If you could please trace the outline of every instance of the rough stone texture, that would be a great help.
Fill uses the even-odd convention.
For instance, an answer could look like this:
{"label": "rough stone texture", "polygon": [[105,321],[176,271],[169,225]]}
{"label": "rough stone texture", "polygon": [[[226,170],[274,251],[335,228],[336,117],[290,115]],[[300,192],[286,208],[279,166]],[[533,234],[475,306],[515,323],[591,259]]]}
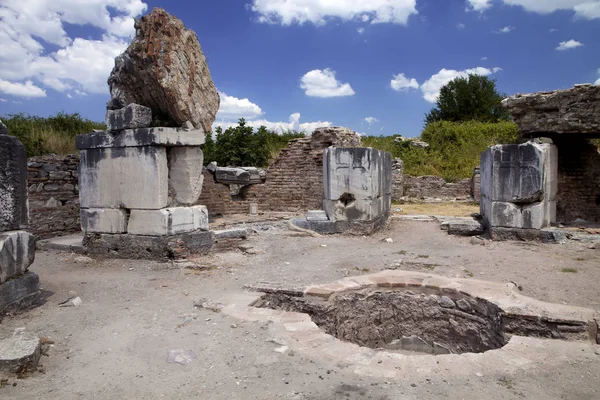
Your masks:
{"label": "rough stone texture", "polygon": [[404,180],[403,161],[398,158],[394,158],[392,162],[392,201],[398,202],[401,201],[404,194]]}
{"label": "rough stone texture", "polygon": [[549,144],[541,144],[529,142],[521,145],[496,145],[483,152],[481,158],[481,213],[488,226],[497,227],[534,229],[541,229],[547,227],[556,222],[557,166],[558,158],[556,146]]}
{"label": "rough stone texture", "polygon": [[356,134],[353,130],[343,127],[324,127],[315,129],[310,140],[315,148],[326,148],[330,146],[351,148],[352,147],[362,147],[360,136]]}
{"label": "rough stone texture", "polygon": [[358,236],[366,236],[374,234],[384,228],[388,222],[389,214],[385,214],[373,220],[364,221],[364,220],[351,221],[345,220],[332,221],[328,220],[327,221],[309,220],[305,218],[292,219],[292,223],[299,228],[310,230],[322,234],[341,234],[341,233]]}
{"label": "rough stone texture", "polygon": [[168,169],[166,148],[162,147],[145,146],[141,147],[109,148],[81,150],[80,183],[80,203],[82,208],[124,208],[147,209],[160,209],[166,207],[168,202]]}
{"label": "rough stone texture", "polygon": [[206,132],[210,131],[220,104],[220,99],[213,82],[196,34],[192,30],[187,30],[181,21],[160,8],[156,8],[150,13],[135,22],[136,36],[125,52],[115,59],[115,66],[108,80],[112,99],[108,105],[108,109],[119,109],[131,103],[137,103],[151,108],[154,115],[158,117],[164,116],[179,126],[188,120],[197,128],[201,128]]}
{"label": "rough stone texture", "polygon": [[199,146],[205,143],[205,133],[199,130],[189,130],[181,128],[173,128],[158,127],[154,128],[143,128],[133,129],[115,132],[94,132],[76,136],[76,147],[81,150],[104,148],[131,147],[152,146],[165,146],[169,147],[190,146]]}
{"label": "rough stone texture", "polygon": [[122,209],[107,209],[91,208],[89,209],[81,209],[81,229],[86,233],[123,233],[127,232],[127,228],[128,216],[126,210]]}
{"label": "rough stone texture", "polygon": [[444,222],[447,226],[448,233],[452,235],[465,236],[475,236],[483,234],[485,231],[485,227],[480,220],[472,219],[457,219]]}
{"label": "rough stone texture", "polygon": [[331,221],[373,221],[390,212],[392,191],[392,159],[389,153],[368,148],[337,148],[333,147],[325,150],[323,154],[324,170],[323,174],[324,194],[323,207]]}
{"label": "rough stone texture", "polygon": [[563,223],[569,223],[577,219],[582,219],[589,222],[600,222],[600,154],[596,146],[584,139],[568,137],[554,139],[558,149],[558,192],[556,197],[557,203],[557,221]]}
{"label": "rough stone texture", "polygon": [[567,238],[564,231],[552,229],[525,229],[517,228],[493,227],[488,230],[489,231],[491,239],[495,241],[536,241],[544,243],[558,244],[566,242]]}
{"label": "rough stone texture", "polygon": [[260,169],[252,167],[240,167],[236,168],[228,167],[217,167],[214,171],[214,178],[216,182],[226,184],[236,184],[240,185],[259,184],[264,183],[264,177]]}
{"label": "rough stone texture", "polygon": [[24,231],[0,232],[0,284],[25,273],[29,267],[34,262],[35,256],[35,246],[36,244],[35,237],[29,233]]}
{"label": "rough stone texture", "polygon": [[471,200],[471,179],[465,179],[455,183],[446,182],[442,177],[436,176],[416,176],[405,175],[403,183],[404,187],[402,200],[409,201],[413,200],[424,201],[451,201],[456,200],[463,201],[467,201]]}
{"label": "rough stone texture", "polygon": [[21,142],[15,137],[0,134],[0,231],[18,230],[26,228],[28,224],[27,177],[27,157],[25,148]]}
{"label": "rough stone texture", "polygon": [[37,368],[41,354],[41,343],[40,338],[33,334],[22,329],[17,329],[11,336],[5,337],[0,337],[0,372],[15,374],[22,371],[32,371]]}
{"label": "rough stone texture", "polygon": [[182,234],[166,236],[150,236],[123,234],[89,234],[84,236],[83,243],[89,255],[98,258],[114,258],[160,260],[181,259],[189,256],[206,254],[211,250],[214,239],[212,232],[208,231],[198,231]]}
{"label": "rough stone texture", "polygon": [[243,187],[238,194],[232,197],[230,187],[226,185],[215,182],[213,174],[206,170],[202,194],[197,204],[207,205],[210,215],[217,215],[244,214],[248,213],[250,203],[257,203],[259,211],[277,211],[294,212],[321,208],[323,197],[323,150],[330,146],[343,147],[348,144],[353,145],[360,144],[360,136],[345,128],[318,128],[312,136],[291,140],[286,148],[282,150],[277,158],[267,170],[265,183]]}
{"label": "rough stone texture", "polygon": [[117,110],[107,110],[105,121],[108,131],[115,131],[129,129],[142,128],[149,127],[152,121],[152,112],[150,108],[138,104],[132,103],[127,105],[127,106]]}
{"label": "rough stone texture", "polygon": [[27,271],[26,273],[17,278],[12,279],[0,285],[0,317],[8,313],[15,313],[29,309],[39,304],[40,300],[40,296],[39,277],[31,271]]}
{"label": "rough stone texture", "polygon": [[27,165],[27,177],[29,189],[29,216],[30,222],[28,230],[40,238],[54,237],[80,231],[79,188],[78,177],[79,155],[69,155],[67,156],[43,156],[29,158]]}
{"label": "rough stone texture", "polygon": [[307,213],[306,217],[307,221],[328,221],[328,218],[326,212],[321,210],[309,210]]}
{"label": "rough stone texture", "polygon": [[6,125],[0,120],[0,135],[7,135],[8,133],[8,129]]}
{"label": "rough stone texture", "polygon": [[203,153],[200,147],[193,147],[174,147],[169,149],[167,154],[169,167],[169,205],[190,205],[196,203],[201,194],[204,179],[203,172],[203,166],[204,158]]}
{"label": "rough stone texture", "polygon": [[589,137],[600,137],[600,86],[584,85],[576,85],[574,88],[549,92],[542,92],[531,94],[519,94],[504,100],[503,103],[517,124],[521,134],[532,136],[551,133],[560,134],[584,134]]}
{"label": "rough stone texture", "polygon": [[168,208],[157,210],[131,210],[127,230],[128,234],[139,235],[160,236],[173,235],[201,230],[208,230],[208,212],[205,206],[196,206],[192,207],[182,207]]}

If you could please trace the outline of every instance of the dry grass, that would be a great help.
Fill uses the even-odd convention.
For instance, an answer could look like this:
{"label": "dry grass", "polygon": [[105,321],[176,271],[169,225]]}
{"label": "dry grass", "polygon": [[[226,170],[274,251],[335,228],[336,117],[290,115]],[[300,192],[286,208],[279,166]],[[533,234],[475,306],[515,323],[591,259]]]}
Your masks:
{"label": "dry grass", "polygon": [[401,213],[395,212],[395,214],[418,215],[437,215],[446,216],[467,217],[474,213],[479,213],[479,205],[475,203],[448,203],[409,203],[398,205],[393,205],[391,209],[395,210],[399,208],[403,210]]}

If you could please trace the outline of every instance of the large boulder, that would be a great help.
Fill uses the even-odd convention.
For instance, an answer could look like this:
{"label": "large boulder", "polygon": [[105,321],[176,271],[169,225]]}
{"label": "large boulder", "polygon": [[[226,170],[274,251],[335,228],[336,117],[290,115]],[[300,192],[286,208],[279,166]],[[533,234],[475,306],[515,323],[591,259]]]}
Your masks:
{"label": "large boulder", "polygon": [[521,133],[527,136],[534,136],[551,133],[558,134],[571,133],[588,134],[594,137],[600,135],[600,86],[578,85],[570,89],[530,94],[520,94],[504,99],[503,104],[511,115],[518,126]]}
{"label": "large boulder", "polygon": [[160,120],[163,125],[172,125],[181,126],[188,120],[197,129],[201,128],[206,132],[210,131],[220,104],[220,99],[213,82],[203,53],[196,34],[190,30],[186,29],[182,21],[169,14],[164,9],[156,8],[150,13],[135,22],[136,35],[126,51],[115,59],[115,65],[108,80],[112,99],[108,103],[108,110],[118,110],[132,103],[136,103],[151,108],[153,115]]}

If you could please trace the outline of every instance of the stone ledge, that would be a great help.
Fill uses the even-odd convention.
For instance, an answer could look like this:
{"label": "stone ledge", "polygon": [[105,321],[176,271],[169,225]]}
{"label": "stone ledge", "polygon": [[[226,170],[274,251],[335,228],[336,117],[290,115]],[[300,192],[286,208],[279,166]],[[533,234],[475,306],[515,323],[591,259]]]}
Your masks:
{"label": "stone ledge", "polygon": [[164,146],[168,147],[191,146],[199,146],[205,143],[205,135],[203,131],[199,130],[189,130],[182,128],[175,128],[158,127],[154,128],[142,128],[126,130],[118,132],[95,132],[76,136],[76,145],[79,150],[102,148],[134,147],[147,146]]}
{"label": "stone ledge", "polygon": [[165,260],[182,259],[192,255],[204,255],[210,251],[214,242],[214,234],[210,231],[197,231],[188,233],[166,236],[148,236],[125,234],[89,234],[84,236],[83,244],[88,255],[99,258],[126,259]]}

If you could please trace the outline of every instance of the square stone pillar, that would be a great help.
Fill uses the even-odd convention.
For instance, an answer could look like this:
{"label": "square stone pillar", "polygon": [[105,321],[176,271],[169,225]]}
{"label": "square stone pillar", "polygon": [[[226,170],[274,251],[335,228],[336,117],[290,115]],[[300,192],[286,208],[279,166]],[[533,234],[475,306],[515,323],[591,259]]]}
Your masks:
{"label": "square stone pillar", "polygon": [[200,147],[206,138],[203,132],[178,128],[138,128],[117,131],[101,132],[76,136],[77,147],[81,150],[80,181],[81,222],[84,233],[84,244],[91,255],[120,258],[160,259],[181,257],[187,254],[205,253],[212,246],[212,235],[208,230],[208,220],[206,207],[194,206],[200,197],[203,180],[203,155]]}
{"label": "square stone pillar", "polygon": [[496,145],[483,152],[481,158],[481,199],[480,203],[481,213],[487,225],[492,228],[543,229],[556,222],[557,166],[558,159],[557,147],[552,144],[542,144],[530,142],[519,145]]}

